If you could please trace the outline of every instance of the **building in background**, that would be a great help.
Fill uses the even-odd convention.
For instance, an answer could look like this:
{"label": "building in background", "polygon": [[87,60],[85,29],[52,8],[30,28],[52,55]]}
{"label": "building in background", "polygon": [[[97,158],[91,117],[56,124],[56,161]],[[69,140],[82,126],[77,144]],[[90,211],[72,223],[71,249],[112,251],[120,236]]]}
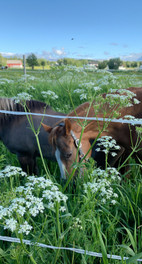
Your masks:
{"label": "building in background", "polygon": [[21,60],[7,60],[7,67],[10,68],[23,68],[23,64]]}

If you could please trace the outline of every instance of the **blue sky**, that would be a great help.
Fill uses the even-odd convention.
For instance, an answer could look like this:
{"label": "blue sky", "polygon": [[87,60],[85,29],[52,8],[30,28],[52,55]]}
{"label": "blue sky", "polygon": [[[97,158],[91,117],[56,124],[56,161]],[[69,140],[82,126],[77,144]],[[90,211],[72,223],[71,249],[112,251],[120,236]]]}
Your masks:
{"label": "blue sky", "polygon": [[64,57],[69,57],[81,59],[83,58],[90,59],[107,59],[116,57],[120,57],[122,59],[135,60],[142,56],[142,0],[69,0],[71,1],[65,0],[26,0],[22,1],[16,0],[3,0],[0,4],[0,19],[1,23],[0,30],[0,53],[3,55],[12,54],[21,55],[25,54],[27,55],[32,52],[38,56],[48,59],[58,59]]}

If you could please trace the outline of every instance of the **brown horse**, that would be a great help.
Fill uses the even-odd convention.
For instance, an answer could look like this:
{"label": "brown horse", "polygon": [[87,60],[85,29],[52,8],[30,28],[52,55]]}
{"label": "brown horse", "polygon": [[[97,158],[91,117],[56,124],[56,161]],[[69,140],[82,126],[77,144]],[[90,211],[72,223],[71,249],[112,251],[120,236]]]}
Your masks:
{"label": "brown horse", "polygon": [[[25,172],[37,174],[37,170],[36,157],[40,156],[39,151],[34,133],[31,129],[28,121],[26,115],[15,115],[0,113],[0,138],[6,147],[13,153],[17,155],[19,161],[22,168]],[[39,101],[31,100],[26,102],[26,105],[30,112],[43,114],[54,115],[60,115],[65,116],[65,114],[53,111],[51,107],[44,103]],[[44,158],[51,160],[56,161],[56,159],[51,146],[48,139],[48,135],[42,127],[41,127],[39,135],[39,140],[42,152]],[[14,102],[14,100],[6,98],[0,98],[0,110],[15,111],[20,112],[24,112],[24,109],[22,105]],[[32,119],[36,131],[38,129],[42,120],[42,116],[34,116],[33,114]],[[44,117],[44,121],[47,125],[54,126],[55,123],[61,119],[49,117]]]}
{"label": "brown horse", "polygon": [[[107,124],[107,128],[104,129],[105,122],[97,121],[90,121],[85,128],[84,132],[81,139],[81,148],[79,149],[78,162],[79,160],[79,155],[82,156],[87,153],[87,157],[93,156],[93,157],[97,162],[99,166],[104,167],[104,157],[100,153],[96,151],[97,145],[97,141],[95,147],[93,151],[88,152],[91,146],[91,142],[95,140],[99,136],[110,136],[115,139],[120,148],[117,152],[117,156],[113,157],[109,156],[109,162],[110,166],[115,166],[121,156],[121,163],[129,156],[132,151],[132,147],[136,145],[137,139],[137,134],[135,126],[130,125],[122,123],[115,123],[111,122]],[[77,120],[68,118],[59,122],[52,127],[43,124],[45,130],[50,133],[50,142],[53,146],[55,150],[55,154],[60,168],[62,177],[65,177],[65,172],[66,170],[69,174],[72,170],[72,163],[76,160],[77,152],[76,139],[80,138],[82,128]],[[127,107],[123,107],[120,111],[119,103],[112,107],[107,103],[101,105],[99,112],[95,113],[94,107],[87,102],[81,105],[77,108],[75,112],[71,112],[68,116],[74,116],[76,113],[78,117],[85,116],[88,111],[88,117],[104,117],[104,112],[106,113],[105,117],[112,117],[112,113],[114,109],[119,111],[119,118],[122,118],[126,115],[130,115],[136,118],[142,118],[142,88],[134,88],[132,87],[126,90],[134,93],[133,97],[131,100],[132,105]],[[142,160],[142,141],[139,144],[139,151],[133,154]],[[138,104],[133,104],[136,99],[141,102]],[[105,98],[108,96],[104,93],[101,97]],[[99,134],[100,130],[102,132]]]}

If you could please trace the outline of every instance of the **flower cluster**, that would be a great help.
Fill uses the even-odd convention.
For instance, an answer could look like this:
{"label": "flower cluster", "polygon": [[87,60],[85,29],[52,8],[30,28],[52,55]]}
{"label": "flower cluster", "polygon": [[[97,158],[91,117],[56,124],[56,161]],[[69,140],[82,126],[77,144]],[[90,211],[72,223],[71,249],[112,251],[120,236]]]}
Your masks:
{"label": "flower cluster", "polygon": [[32,90],[36,90],[36,88],[31,85],[27,88],[28,91]]}
{"label": "flower cluster", "polygon": [[141,122],[141,126],[142,124],[142,118],[134,118],[136,117],[131,115],[128,115],[124,116],[124,119],[127,119],[132,121],[131,124],[132,125],[136,125],[135,121]]}
{"label": "flower cluster", "polygon": [[74,90],[73,93],[81,94],[80,95],[80,100],[89,100],[89,98],[91,99],[97,96],[98,90],[100,93],[101,87],[95,85],[97,84],[93,82],[83,82],[79,84],[79,88]]}
{"label": "flower cluster", "polygon": [[22,176],[26,176],[28,175],[24,172],[22,170],[20,167],[18,167],[7,165],[9,166],[4,167],[6,168],[1,171],[0,172],[0,178],[2,178],[14,176],[18,174],[18,175]]}
{"label": "flower cluster", "polygon": [[53,100],[58,99],[58,97],[55,93],[55,92],[49,90],[47,91],[42,91],[41,94],[42,94],[44,98],[48,98],[50,96]]}
{"label": "flower cluster", "polygon": [[[136,97],[136,94],[128,90],[124,89],[110,89],[110,95],[109,92],[106,96],[106,98],[108,98],[110,106],[111,105],[113,105],[117,103],[118,104],[119,102],[122,106],[129,107],[133,106],[133,104],[138,104],[141,102],[135,98],[133,97]],[[132,100],[133,98],[133,102]]]}
{"label": "flower cluster", "polygon": [[37,78],[37,77],[29,75],[30,74],[24,74],[26,75],[22,75],[22,77],[18,80],[21,81],[25,81],[25,79],[27,79],[33,81],[39,78]]}
{"label": "flower cluster", "polygon": [[1,78],[0,80],[0,84],[5,84],[6,82],[9,83],[13,83],[15,81],[4,78]]}
{"label": "flower cluster", "polygon": [[[24,233],[27,235],[33,227],[26,220],[30,221],[31,217],[35,217],[39,214],[44,212],[45,208],[47,208],[55,212],[57,203],[59,204],[59,210],[63,213],[66,209],[65,204],[67,200],[67,196],[61,193],[56,185],[50,180],[43,177],[28,176],[26,184],[22,186],[17,187],[13,195],[15,194],[15,198],[11,200],[9,206],[7,207],[0,206],[0,219],[4,219],[4,229],[8,229],[12,231],[18,231],[18,233]],[[7,170],[5,169],[5,175]],[[15,171],[13,168],[13,174]]]}
{"label": "flower cluster", "polygon": [[108,168],[105,170],[103,170],[99,168],[98,168],[93,171],[91,176],[93,180],[91,181],[93,182],[88,182],[85,184],[84,185],[84,191],[87,195],[89,194],[90,196],[91,194],[92,200],[94,196],[97,201],[99,201],[100,199],[101,203],[105,204],[108,202],[109,202],[114,205],[117,201],[118,196],[117,193],[115,193],[113,189],[113,185],[112,185],[115,181],[120,182],[121,178],[120,177],[120,173],[114,168]]}
{"label": "flower cluster", "polygon": [[64,71],[71,71],[79,73],[84,73],[84,68],[83,67],[79,67],[71,65],[67,66],[64,68]]}
{"label": "flower cluster", "polygon": [[21,103],[22,101],[22,103],[26,101],[27,100],[31,100],[32,97],[33,96],[25,92],[21,92],[23,93],[16,94],[18,95],[14,97],[13,98],[16,104],[17,103]]}
{"label": "flower cluster", "polygon": [[82,221],[77,217],[76,217],[74,218],[73,219],[73,226],[72,224],[71,229],[73,229],[78,228],[76,229],[82,230],[83,229],[82,225]]}
{"label": "flower cluster", "polygon": [[[43,177],[38,177],[38,178],[34,176],[30,176],[29,175],[28,180],[30,182],[26,183],[26,187],[30,189],[31,188],[35,190],[37,188],[41,190],[42,190],[42,198],[46,198],[44,199],[48,200],[48,204],[47,207],[54,210],[56,203],[57,202],[61,204],[62,202],[66,204],[67,196],[61,193],[56,185],[54,185],[52,181]],[[64,211],[65,209],[65,207],[61,206],[60,211]]]}
{"label": "flower cluster", "polygon": [[117,155],[117,153],[115,151],[120,149],[120,147],[121,146],[117,145],[115,138],[114,140],[111,136],[102,136],[102,137],[98,139],[96,143],[97,143],[97,149],[96,147],[95,151],[99,152],[101,151],[105,153],[107,155],[109,152],[113,157]]}

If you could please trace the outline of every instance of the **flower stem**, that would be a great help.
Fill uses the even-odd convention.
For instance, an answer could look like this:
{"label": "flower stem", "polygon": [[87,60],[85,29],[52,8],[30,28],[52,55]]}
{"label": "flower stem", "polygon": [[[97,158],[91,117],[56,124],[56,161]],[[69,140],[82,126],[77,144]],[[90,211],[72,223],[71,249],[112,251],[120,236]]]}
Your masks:
{"label": "flower stem", "polygon": [[34,259],[32,255],[30,253],[26,248],[23,242],[22,235],[21,233],[20,236],[20,241],[23,249],[30,258],[30,259],[33,264],[37,264],[37,263]]}

